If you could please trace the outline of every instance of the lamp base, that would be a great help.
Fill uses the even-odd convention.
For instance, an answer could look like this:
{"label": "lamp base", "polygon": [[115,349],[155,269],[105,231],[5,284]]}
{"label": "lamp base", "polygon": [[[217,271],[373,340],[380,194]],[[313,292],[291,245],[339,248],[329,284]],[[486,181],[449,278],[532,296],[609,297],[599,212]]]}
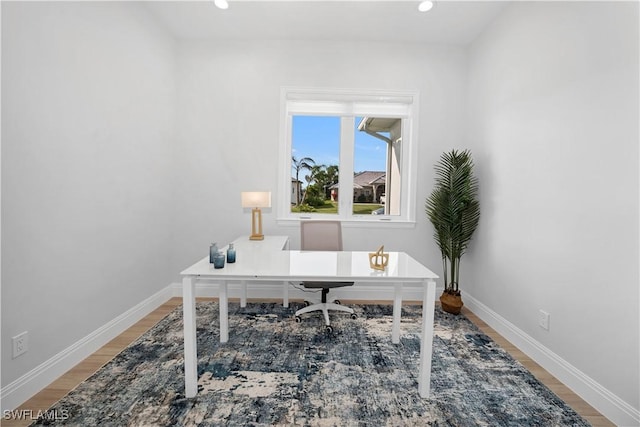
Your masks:
{"label": "lamp base", "polygon": [[264,236],[262,233],[262,219],[261,210],[258,208],[254,208],[252,211],[252,232],[249,240],[263,240]]}

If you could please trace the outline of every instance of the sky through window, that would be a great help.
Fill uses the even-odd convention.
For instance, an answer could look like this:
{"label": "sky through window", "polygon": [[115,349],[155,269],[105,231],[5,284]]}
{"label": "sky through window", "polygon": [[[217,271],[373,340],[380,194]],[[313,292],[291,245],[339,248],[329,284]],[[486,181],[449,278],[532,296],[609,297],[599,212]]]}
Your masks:
{"label": "sky through window", "polygon": [[[309,157],[313,159],[317,165],[339,165],[340,123],[340,117],[332,116],[314,116],[294,115],[293,120],[292,139],[294,143],[292,149],[292,155],[297,158]],[[354,131],[355,139],[354,172],[367,171],[385,171],[386,142],[358,130],[357,126],[363,118],[357,117],[355,123]]]}

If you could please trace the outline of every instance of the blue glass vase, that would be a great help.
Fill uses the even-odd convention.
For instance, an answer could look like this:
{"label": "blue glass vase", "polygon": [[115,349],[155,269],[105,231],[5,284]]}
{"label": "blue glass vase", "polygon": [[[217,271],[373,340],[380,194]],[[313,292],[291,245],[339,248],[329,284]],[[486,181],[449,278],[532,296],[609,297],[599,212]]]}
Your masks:
{"label": "blue glass vase", "polygon": [[209,258],[209,262],[212,263],[214,263],[214,258],[218,251],[217,243],[212,243],[210,246]]}
{"label": "blue glass vase", "polygon": [[235,263],[236,259],[236,251],[233,243],[230,243],[227,250],[227,263]]}

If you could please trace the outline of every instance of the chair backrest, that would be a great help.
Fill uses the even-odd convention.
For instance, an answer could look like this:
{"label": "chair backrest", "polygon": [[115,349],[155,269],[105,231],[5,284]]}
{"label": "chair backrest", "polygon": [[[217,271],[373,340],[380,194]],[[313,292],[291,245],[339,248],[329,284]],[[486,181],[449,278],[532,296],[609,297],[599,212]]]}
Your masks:
{"label": "chair backrest", "polygon": [[309,220],[300,222],[301,236],[301,250],[324,251],[343,251],[342,239],[341,222],[332,220]]}

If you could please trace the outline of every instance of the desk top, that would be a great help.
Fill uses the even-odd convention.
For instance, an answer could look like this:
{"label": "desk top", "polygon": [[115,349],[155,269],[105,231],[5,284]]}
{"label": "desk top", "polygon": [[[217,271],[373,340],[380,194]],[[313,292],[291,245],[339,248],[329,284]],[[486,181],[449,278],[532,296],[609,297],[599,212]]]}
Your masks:
{"label": "desk top", "polygon": [[[287,248],[289,237],[287,236],[280,236],[266,235],[263,240],[250,240],[248,236],[242,236],[233,241],[236,251],[256,251],[283,250]],[[226,251],[227,247],[226,245],[220,249]]]}
{"label": "desk top", "polygon": [[226,263],[223,269],[215,269],[207,256],[180,273],[185,276],[198,276],[202,278],[228,280],[251,280],[283,281],[293,279],[302,281],[310,280],[387,282],[391,281],[410,282],[420,282],[426,279],[437,279],[437,275],[404,252],[389,252],[389,263],[384,271],[370,269],[368,252],[352,251],[292,251],[284,250],[288,240],[285,236],[265,236],[265,241],[252,241],[241,238],[233,242],[237,253],[237,262],[230,264]]}

